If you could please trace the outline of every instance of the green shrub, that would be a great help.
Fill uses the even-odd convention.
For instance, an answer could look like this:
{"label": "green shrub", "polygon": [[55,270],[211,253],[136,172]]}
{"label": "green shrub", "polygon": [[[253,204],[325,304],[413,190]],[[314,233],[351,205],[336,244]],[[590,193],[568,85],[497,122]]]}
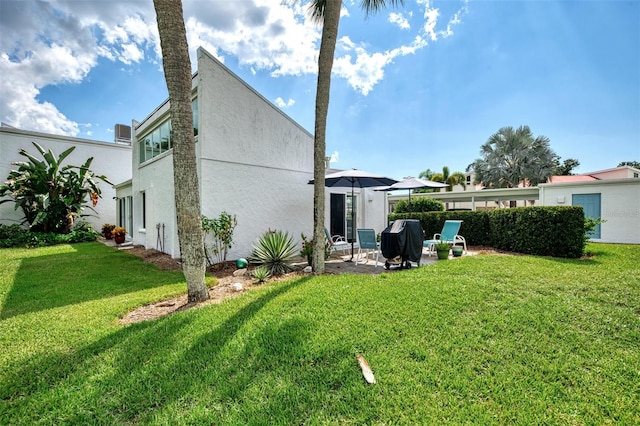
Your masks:
{"label": "green shrub", "polygon": [[588,233],[594,229],[599,221],[585,219],[582,208],[578,206],[541,206],[498,209],[487,211],[456,211],[392,214],[388,217],[390,222],[399,219],[417,219],[421,222],[426,240],[441,231],[446,220],[463,220],[459,233],[464,237],[469,245],[489,245],[499,249],[528,254],[559,257],[576,258],[581,257],[589,237]]}
{"label": "green shrub", "polygon": [[57,157],[51,150],[46,150],[36,142],[32,142],[41,155],[42,161],[21,148],[19,154],[25,157],[28,161],[13,162],[19,169],[12,170],[4,183],[0,185],[0,204],[7,202],[13,202],[16,210],[21,209],[25,218],[24,223],[29,225],[31,230],[38,231],[61,233],[68,233],[78,218],[82,216],[85,209],[93,210],[101,196],[98,180],[111,184],[105,176],[95,175],[90,169],[93,157],[89,158],[82,166],[61,165],[76,147],[69,148]]}
{"label": "green shrub", "polygon": [[397,214],[392,214],[388,217],[390,222],[399,219],[418,219],[421,223],[424,233],[425,239],[429,239],[436,233],[441,233],[445,220],[463,220],[459,234],[465,237],[468,244],[473,245],[490,245],[489,230],[489,224],[487,212],[481,211],[443,211],[441,212],[407,213]]}
{"label": "green shrub", "polygon": [[586,244],[585,233],[585,219],[582,207],[576,206],[564,206],[558,207],[543,206],[539,207],[524,207],[494,210],[489,213],[492,247],[527,254],[569,258],[578,258],[582,256]]}
{"label": "green shrub", "polygon": [[294,270],[289,264],[291,260],[296,254],[297,248],[289,234],[281,231],[267,231],[259,238],[256,245],[254,245],[251,261],[259,264],[263,264],[270,275],[275,276]]}
{"label": "green shrub", "polygon": [[96,241],[99,235],[90,225],[80,221],[68,234],[60,234],[49,232],[34,232],[24,228],[17,224],[11,225],[0,225],[0,247],[6,248],[13,247],[41,247],[62,244]]}
{"label": "green shrub", "polygon": [[[205,255],[210,266],[216,263],[226,262],[228,251],[232,246],[234,230],[237,224],[237,218],[223,211],[220,215],[218,219],[210,219],[202,214],[202,225],[205,236],[211,235],[214,238],[212,244],[208,247],[205,240],[204,249]],[[211,252],[216,259],[212,259]]]}
{"label": "green shrub", "polygon": [[433,198],[427,197],[416,197],[409,202],[408,200],[401,200],[395,205],[394,209],[394,213],[426,212],[435,211],[443,211],[444,207],[443,203],[439,200]]}

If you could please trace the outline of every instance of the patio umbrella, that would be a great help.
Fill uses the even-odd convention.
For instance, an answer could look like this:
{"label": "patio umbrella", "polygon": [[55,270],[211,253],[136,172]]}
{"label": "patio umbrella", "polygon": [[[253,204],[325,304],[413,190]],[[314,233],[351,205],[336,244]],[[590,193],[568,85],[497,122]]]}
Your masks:
{"label": "patio umbrella", "polygon": [[406,189],[409,190],[409,209],[411,209],[410,199],[411,199],[411,189],[431,188],[433,189],[444,188],[448,186],[448,184],[443,183],[429,180],[411,177],[407,177],[402,180],[384,188],[380,188],[374,189],[380,191],[390,191]]}
{"label": "patio umbrella", "polygon": [[[349,170],[345,170],[325,175],[325,187],[351,187],[352,200],[354,196],[354,188],[368,188],[392,185],[397,182],[396,180],[371,173],[356,169]],[[354,239],[353,230],[355,226],[353,219],[353,207],[351,211],[352,234],[351,239],[351,257],[348,261],[352,261],[354,256]],[[308,184],[314,184],[314,180],[310,180]]]}

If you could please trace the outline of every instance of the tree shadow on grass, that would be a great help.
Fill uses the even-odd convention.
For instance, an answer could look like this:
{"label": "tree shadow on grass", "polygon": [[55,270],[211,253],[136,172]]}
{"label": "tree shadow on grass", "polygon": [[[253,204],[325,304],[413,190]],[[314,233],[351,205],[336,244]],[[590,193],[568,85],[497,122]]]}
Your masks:
{"label": "tree shadow on grass", "polygon": [[[296,383],[307,383],[310,374],[318,374],[316,370],[299,363],[298,358],[313,327],[313,319],[296,318],[264,317],[264,323],[250,326],[244,343],[238,342],[237,335],[269,303],[306,282],[308,277],[281,284],[258,297],[219,322],[221,308],[211,307],[181,313],[156,321],[134,324],[69,354],[50,354],[34,357],[22,365],[7,369],[9,375],[0,386],[0,400],[9,405],[6,419],[10,423],[25,414],[45,423],[62,418],[70,424],[113,422],[117,423],[157,421],[159,416],[171,419],[173,415],[197,421],[228,416],[230,406],[243,399],[251,385],[268,375],[275,358],[291,366],[292,376],[285,381],[286,389],[275,394],[288,399],[297,392]],[[318,389],[328,391],[346,380],[344,369],[328,368],[333,371],[328,385],[319,381]],[[277,399],[262,407],[253,407],[247,414],[259,414],[262,409],[270,410],[284,402]],[[293,407],[286,420],[297,423],[300,419],[301,410]],[[333,354],[319,354],[322,359],[311,362],[331,362]],[[72,410],[65,409],[69,399],[79,406]],[[285,345],[275,344],[275,336]],[[339,357],[352,357],[351,353],[345,353]],[[228,303],[242,303],[237,299]]]}
{"label": "tree shadow on grass", "polygon": [[6,319],[17,315],[80,303],[161,286],[185,282],[181,272],[172,272],[162,271],[130,254],[114,250],[99,243],[73,244],[74,252],[63,253],[23,258],[0,313],[0,319]]}

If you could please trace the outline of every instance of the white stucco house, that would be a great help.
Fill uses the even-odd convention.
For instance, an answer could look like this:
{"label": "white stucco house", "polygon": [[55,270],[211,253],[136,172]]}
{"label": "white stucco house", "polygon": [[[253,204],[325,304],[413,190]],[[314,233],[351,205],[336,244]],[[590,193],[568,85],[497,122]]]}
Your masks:
{"label": "white stucco house", "polygon": [[[197,162],[202,214],[210,218],[218,218],[222,212],[237,216],[232,249],[228,253],[228,260],[249,256],[257,239],[268,230],[285,230],[298,242],[302,233],[310,237],[313,230],[313,186],[307,183],[313,178],[313,135],[306,130],[247,84],[201,47],[197,53],[197,70],[192,79],[192,92]],[[134,243],[157,249],[176,257],[180,256],[174,197],[170,112],[168,99],[142,121],[132,123],[132,179],[117,184],[118,224],[125,227]],[[359,190],[356,197],[356,227],[372,227],[381,231],[385,218],[385,194]],[[335,227],[343,236],[347,231],[350,201],[350,188],[327,188],[326,224],[335,223]]]}
{"label": "white stucco house", "polygon": [[[19,155],[20,150],[24,149],[37,157],[41,156],[32,143],[36,142],[46,150],[52,150],[56,157],[72,146],[76,148],[65,160],[63,165],[74,165],[79,166],[85,163],[88,158],[93,157],[91,169],[96,175],[104,175],[113,183],[131,178],[132,153],[131,143],[104,142],[86,139],[41,133],[17,129],[6,125],[0,127],[0,180],[4,181],[11,171],[18,167],[11,164],[17,161],[27,161],[24,156]],[[103,223],[116,223],[115,189],[109,184],[99,181],[102,197],[95,208],[95,212],[86,209],[84,213],[90,215],[83,219],[90,223],[99,233]],[[2,203],[0,207],[0,224],[20,224],[25,217],[21,210],[15,211],[13,203]]]}

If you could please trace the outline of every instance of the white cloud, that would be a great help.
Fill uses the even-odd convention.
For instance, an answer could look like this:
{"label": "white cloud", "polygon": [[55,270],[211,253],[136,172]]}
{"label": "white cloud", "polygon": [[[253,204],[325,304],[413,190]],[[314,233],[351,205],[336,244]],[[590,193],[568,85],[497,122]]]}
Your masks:
{"label": "white cloud", "polygon": [[275,105],[279,107],[280,108],[286,108],[294,105],[295,103],[295,101],[293,99],[289,98],[289,100],[285,102],[281,97],[279,97],[275,99]]}
{"label": "white cloud", "polygon": [[389,16],[388,21],[393,24],[398,26],[399,28],[407,30],[410,29],[410,25],[408,20],[400,13],[390,13]]}
{"label": "white cloud", "polygon": [[337,151],[335,151],[331,154],[330,159],[330,163],[335,163],[339,162],[339,152]]}
{"label": "white cloud", "polygon": [[[66,117],[54,105],[37,99],[41,89],[49,85],[82,82],[101,57],[122,63],[124,68],[142,61],[161,63],[161,55],[152,2],[50,0],[46,1],[29,0],[20,2],[4,1],[0,18],[0,76],[0,119],[16,127],[72,135],[78,134],[78,124]],[[185,23],[193,68],[196,48],[202,46],[223,61],[226,55],[235,57],[241,66],[245,66],[254,74],[266,72],[273,77],[312,74],[317,73],[317,58],[322,28],[310,20],[307,3],[260,0],[236,2],[206,2],[195,0],[184,0]],[[399,32],[396,46],[377,49],[365,40],[358,40],[355,34],[343,34],[338,43],[334,65],[334,76],[346,79],[354,90],[367,96],[384,77],[384,71],[396,57],[413,54],[440,37],[448,37],[467,9],[467,0],[462,0],[463,6],[448,21],[444,29],[438,27],[440,11],[425,0],[416,0],[416,5],[405,5],[406,9],[419,8],[424,20],[412,30],[416,18],[410,10],[389,14],[389,21]],[[355,19],[348,11],[360,9],[360,3],[349,0],[344,2],[341,14],[343,19]],[[286,108],[292,101],[282,101]]]}

